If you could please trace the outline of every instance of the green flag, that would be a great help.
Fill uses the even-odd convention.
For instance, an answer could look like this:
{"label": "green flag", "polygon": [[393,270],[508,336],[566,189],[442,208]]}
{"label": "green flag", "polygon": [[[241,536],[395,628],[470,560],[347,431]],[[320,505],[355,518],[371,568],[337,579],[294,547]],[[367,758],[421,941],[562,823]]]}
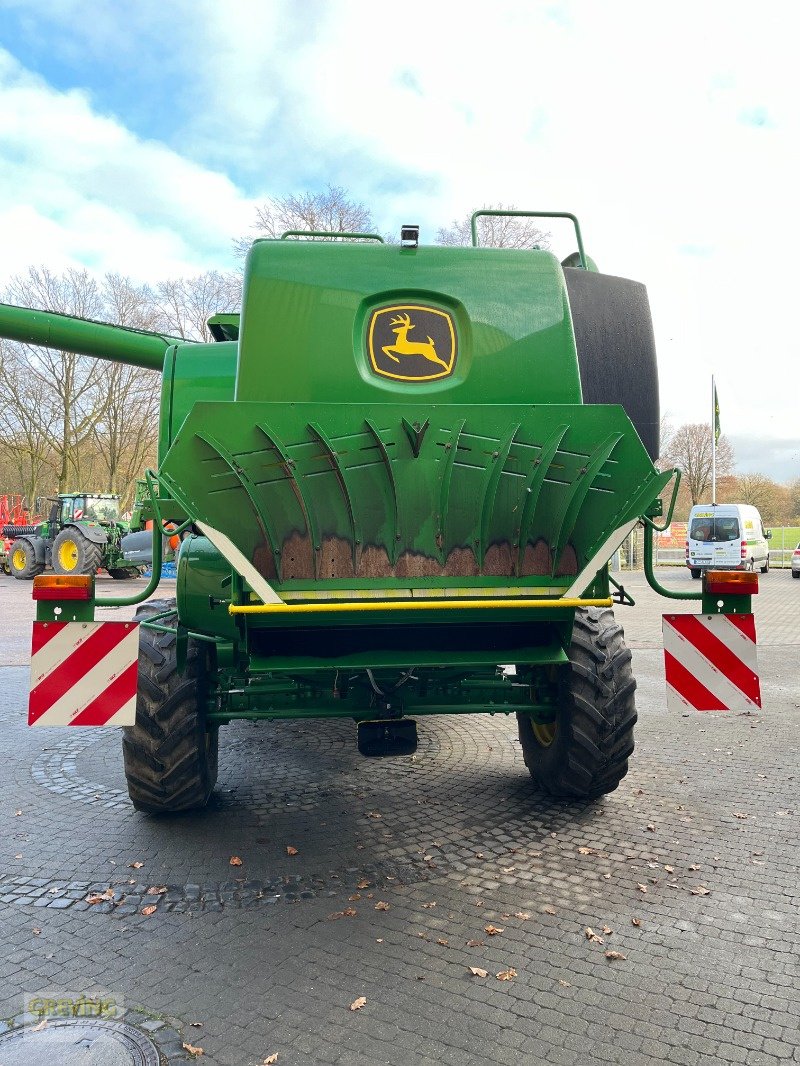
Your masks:
{"label": "green flag", "polygon": [[714,384],[713,388],[714,410],[714,437],[715,443],[719,441],[720,433],[719,404],[717,394],[716,385]]}

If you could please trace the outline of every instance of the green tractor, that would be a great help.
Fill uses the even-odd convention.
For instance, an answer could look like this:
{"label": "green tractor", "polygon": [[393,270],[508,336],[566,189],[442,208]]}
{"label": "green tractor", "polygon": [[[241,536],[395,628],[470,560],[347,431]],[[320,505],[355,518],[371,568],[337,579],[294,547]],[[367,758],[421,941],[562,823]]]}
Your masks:
{"label": "green tractor", "polygon": [[[639,521],[651,533],[673,471],[658,472],[659,400],[653,333],[645,286],[600,272],[586,256],[575,216],[577,252],[562,263],[549,251],[484,248],[461,248],[421,246],[416,227],[404,227],[400,243],[325,241],[298,232],[253,243],[245,269],[242,314],[211,318],[212,343],[196,343],[20,308],[0,307],[0,336],[157,369],[163,373],[158,469],[147,474],[154,577],[137,596],[59,600],[57,587],[38,606],[40,623],[87,626],[96,606],[140,603],[138,692],[125,690],[122,664],[103,699],[75,712],[68,724],[122,724],[124,761],[130,797],[138,810],[159,814],[202,807],[215,787],[219,728],[235,720],[353,719],[364,755],[409,755],[417,745],[416,719],[426,715],[515,714],[524,760],[538,786],[554,797],[590,799],[615,790],[627,771],[636,716],[631,658],[612,607],[629,599],[608,575],[611,556]],[[176,599],[144,601],[156,590],[164,535],[179,536]],[[32,692],[31,721],[60,725],[38,688]]]}
{"label": "green tractor", "polygon": [[138,568],[129,564],[123,556],[119,541],[129,530],[128,524],[119,520],[119,496],[103,494],[64,493],[50,499],[51,507],[47,520],[36,525],[4,527],[3,534],[12,539],[8,553],[9,573],[21,580],[31,580],[49,567],[61,575],[93,575],[102,567],[115,579],[137,578],[140,573]]}

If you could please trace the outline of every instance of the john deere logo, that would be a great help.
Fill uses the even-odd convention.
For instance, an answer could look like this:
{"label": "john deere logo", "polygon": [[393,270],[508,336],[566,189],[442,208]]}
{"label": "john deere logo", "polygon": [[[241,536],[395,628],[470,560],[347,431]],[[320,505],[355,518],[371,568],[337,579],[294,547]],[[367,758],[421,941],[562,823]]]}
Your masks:
{"label": "john deere logo", "polygon": [[457,355],[457,342],[452,316],[443,310],[427,306],[407,304],[382,308],[372,313],[368,330],[368,348],[371,365],[377,375],[397,380],[415,382],[429,381],[449,376],[455,367]]}

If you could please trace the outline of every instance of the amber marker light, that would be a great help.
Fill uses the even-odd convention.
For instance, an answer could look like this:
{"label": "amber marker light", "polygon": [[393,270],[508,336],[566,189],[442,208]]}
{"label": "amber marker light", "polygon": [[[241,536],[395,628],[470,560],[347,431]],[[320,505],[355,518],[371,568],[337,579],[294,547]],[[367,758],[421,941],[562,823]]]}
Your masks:
{"label": "amber marker light", "polygon": [[716,595],[750,595],[758,593],[758,574],[750,571],[720,571],[708,570],[705,575],[705,592]]}
{"label": "amber marker light", "polygon": [[92,575],[60,575],[48,574],[34,577],[32,597],[35,600],[90,600],[92,592]]}

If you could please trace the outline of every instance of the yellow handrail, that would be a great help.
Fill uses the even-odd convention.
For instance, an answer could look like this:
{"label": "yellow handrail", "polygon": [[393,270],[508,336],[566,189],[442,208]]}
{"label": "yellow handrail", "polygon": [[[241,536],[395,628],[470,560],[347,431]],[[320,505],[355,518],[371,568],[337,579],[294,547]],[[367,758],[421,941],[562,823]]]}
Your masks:
{"label": "yellow handrail", "polygon": [[416,599],[397,601],[379,601],[307,603],[291,604],[254,604],[246,605],[230,604],[228,610],[231,615],[243,614],[319,613],[340,612],[424,610],[521,609],[573,608],[593,606],[610,607],[614,602],[611,597],[588,599],[579,598],[521,599],[492,599],[470,600],[456,599],[438,600]]}

